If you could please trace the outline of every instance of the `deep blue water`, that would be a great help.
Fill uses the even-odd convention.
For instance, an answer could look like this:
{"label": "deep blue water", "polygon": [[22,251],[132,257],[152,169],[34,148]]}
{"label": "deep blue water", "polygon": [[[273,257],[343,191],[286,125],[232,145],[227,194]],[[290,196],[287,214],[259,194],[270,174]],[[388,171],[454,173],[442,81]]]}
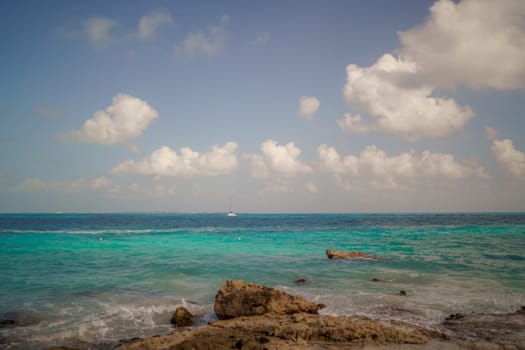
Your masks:
{"label": "deep blue water", "polygon": [[[176,306],[183,305],[199,316],[201,324],[214,318],[213,303],[216,290],[228,279],[243,279],[276,287],[327,305],[323,313],[341,315],[362,314],[377,318],[395,318],[436,328],[446,315],[457,312],[511,312],[525,304],[525,214],[431,214],[319,215],[240,215],[232,218],[224,215],[124,214],[0,214],[0,259],[1,265],[0,318],[19,320],[21,327],[0,329],[0,348],[25,349],[67,344],[88,348],[109,346],[120,339],[166,333],[170,331],[169,319]],[[330,261],[325,254],[326,249],[361,251],[380,256],[381,261]],[[300,277],[307,278],[307,283],[299,285],[293,282]],[[399,295],[400,289],[408,292],[406,298]],[[373,277],[387,282],[372,282]]]}

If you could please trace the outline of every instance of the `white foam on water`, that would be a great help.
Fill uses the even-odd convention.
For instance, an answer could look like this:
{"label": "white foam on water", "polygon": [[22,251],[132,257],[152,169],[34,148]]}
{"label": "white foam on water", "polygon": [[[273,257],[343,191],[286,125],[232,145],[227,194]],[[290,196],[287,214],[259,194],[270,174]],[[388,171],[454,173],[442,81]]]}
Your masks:
{"label": "white foam on water", "polygon": [[53,318],[42,321],[38,324],[27,327],[17,327],[9,329],[3,329],[0,334],[6,341],[6,349],[39,349],[51,346],[68,344],[73,347],[84,348],[83,343],[96,348],[102,344],[116,344],[119,340],[137,337],[149,337],[155,335],[170,333],[173,329],[170,319],[177,306],[184,306],[198,318],[211,319],[210,315],[213,311],[213,306],[209,304],[199,304],[182,298],[172,297],[147,297],[135,294],[116,294],[104,293],[90,299],[79,301],[79,304],[52,305],[55,312]]}
{"label": "white foam on water", "polygon": [[[106,229],[80,230],[71,229],[73,230],[64,229],[58,230],[21,230],[1,229],[0,233],[30,234],[60,234],[83,235],[92,235],[115,234],[138,234],[161,233],[196,232],[195,230],[190,228],[146,229],[114,229],[108,228]],[[198,231],[205,232],[210,232],[210,230],[203,229],[199,229]]]}
{"label": "white foam on water", "polygon": [[[443,322],[448,315],[456,313],[513,313],[525,304],[525,295],[506,289],[497,281],[493,281],[481,278],[456,275],[433,275],[434,279],[429,279],[425,274],[409,273],[404,272],[400,274],[389,274],[393,281],[385,282],[362,281],[352,285],[352,289],[336,288],[324,288],[320,285],[282,288],[290,293],[301,295],[312,302],[326,304],[325,308],[321,310],[321,314],[337,316],[361,315],[376,319],[387,320],[395,319],[415,324],[432,329],[440,329]],[[402,295],[400,291],[404,291],[407,295]]]}

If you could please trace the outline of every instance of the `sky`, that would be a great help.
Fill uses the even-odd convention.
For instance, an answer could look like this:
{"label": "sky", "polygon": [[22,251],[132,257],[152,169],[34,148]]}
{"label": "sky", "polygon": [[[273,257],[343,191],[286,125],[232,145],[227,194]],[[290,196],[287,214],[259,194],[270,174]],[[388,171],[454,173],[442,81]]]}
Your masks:
{"label": "sky", "polygon": [[186,1],[147,1],[7,0],[0,4],[0,212],[194,212],[309,213],[525,211],[525,2],[521,0],[356,1],[352,0]]}

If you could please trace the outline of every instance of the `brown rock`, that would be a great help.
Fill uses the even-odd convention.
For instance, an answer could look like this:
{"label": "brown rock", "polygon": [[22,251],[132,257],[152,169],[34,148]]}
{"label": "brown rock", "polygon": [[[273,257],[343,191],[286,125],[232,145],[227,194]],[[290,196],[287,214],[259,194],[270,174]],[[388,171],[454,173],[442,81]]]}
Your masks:
{"label": "brown rock", "polygon": [[130,344],[121,345],[118,350],[179,349],[221,350],[226,349],[266,349],[270,350],[285,349],[301,350],[306,349],[347,349],[355,346],[399,344],[422,344],[428,342],[432,337],[431,333],[420,328],[399,322],[395,324],[382,322],[358,317],[348,318],[341,318],[314,314],[299,313],[291,315],[281,315],[271,314],[247,317],[242,317],[214,322],[206,327],[189,330],[185,332],[178,332],[165,336],[155,337]]}
{"label": "brown rock", "polygon": [[295,280],[296,285],[297,284],[302,284],[307,282],[307,280],[303,277],[301,277]]}
{"label": "brown rock", "polygon": [[307,301],[304,298],[290,295],[272,288],[250,283],[240,280],[228,280],[219,290],[215,298],[214,311],[219,319],[228,319],[241,316],[246,316],[261,315],[269,313],[282,314],[290,314],[304,312],[312,314],[316,314],[321,306]]}
{"label": "brown rock", "polygon": [[332,250],[329,249],[325,252],[329,259],[341,259],[362,260],[378,260],[379,258],[378,256],[374,255],[372,255],[360,252],[347,252]]}
{"label": "brown rock", "polygon": [[[442,333],[425,329],[399,321],[382,322],[361,317],[336,317],[307,313],[282,314],[270,313],[252,316],[246,316],[214,322],[205,327],[190,329],[166,335],[137,340],[119,344],[115,349],[122,350],[224,350],[228,349],[259,350],[276,350],[280,349],[295,350],[334,350],[359,348],[364,349],[426,349],[430,350],[443,349],[523,349],[525,331],[525,315],[520,310],[514,313],[501,315],[474,314],[470,315],[453,314],[443,325],[453,334],[452,343],[447,336]],[[277,292],[271,288],[255,285],[241,281],[227,281],[218,294],[242,290],[271,290]],[[480,343],[476,339],[483,339]],[[392,347],[381,347],[385,345]]]}
{"label": "brown rock", "polygon": [[171,323],[177,327],[188,327],[193,325],[194,323],[193,316],[186,308],[182,307],[177,307],[171,319]]}

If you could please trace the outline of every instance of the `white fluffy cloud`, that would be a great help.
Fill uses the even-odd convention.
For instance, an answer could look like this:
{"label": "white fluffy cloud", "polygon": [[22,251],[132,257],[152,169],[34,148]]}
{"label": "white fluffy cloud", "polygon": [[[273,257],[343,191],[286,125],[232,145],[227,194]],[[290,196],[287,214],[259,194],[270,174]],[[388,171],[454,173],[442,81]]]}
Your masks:
{"label": "white fluffy cloud", "polygon": [[493,140],[492,151],[498,162],[502,164],[513,175],[518,178],[525,178],[525,153],[518,150],[514,147],[512,140],[508,139],[502,140]]}
{"label": "white fluffy cloud", "polygon": [[338,125],[342,130],[353,132],[360,133],[369,132],[372,128],[371,126],[364,124],[361,115],[357,114],[358,115],[353,115],[350,113],[345,113],[342,119],[336,121]]}
{"label": "white fluffy cloud", "polygon": [[390,156],[375,146],[368,146],[358,155],[349,155],[342,157],[334,148],[323,144],[318,147],[318,156],[323,169],[335,175],[339,183],[347,189],[351,189],[354,183],[368,182],[372,187],[379,188],[402,189],[420,179],[425,178],[437,179],[442,178],[455,180],[473,176],[483,178],[488,178],[486,173],[482,167],[475,167],[456,161],[453,155],[424,151],[419,155],[414,152],[404,152],[398,155]]}
{"label": "white fluffy cloud", "polygon": [[299,100],[299,104],[298,115],[305,118],[311,119],[313,116],[318,110],[320,106],[320,102],[318,98],[311,96],[301,96]]}
{"label": "white fluffy cloud", "polygon": [[262,155],[252,154],[243,155],[250,162],[251,166],[251,173],[254,178],[266,178],[273,175],[287,177],[293,177],[297,175],[312,172],[312,168],[299,160],[298,159],[302,151],[292,142],[290,142],[285,145],[279,145],[275,140],[266,140],[261,145],[261,149]]}
{"label": "white fluffy cloud", "polygon": [[350,129],[360,131],[375,130],[395,134],[413,140],[423,137],[434,136],[442,136],[463,127],[468,120],[472,118],[474,112],[468,107],[461,107],[452,99],[432,97],[433,87],[428,85],[415,86],[409,82],[418,72],[417,63],[397,58],[389,54],[384,54],[374,65],[364,68],[351,64],[346,67],[347,82],[344,88],[344,96],[349,104],[365,111],[377,119],[373,123],[368,125],[363,122],[360,116],[349,116],[342,120],[339,125]]}
{"label": "white fluffy cloud", "polygon": [[179,176],[184,177],[228,175],[237,170],[238,162],[236,154],[237,146],[236,142],[228,142],[223,147],[215,146],[207,153],[202,154],[187,147],[181,148],[180,154],[166,146],[160,148],[156,150],[147,157],[139,161],[128,160],[119,164],[112,169],[113,174],[121,175],[130,173],[142,175],[161,176]]}
{"label": "white fluffy cloud", "polygon": [[154,38],[156,36],[156,32],[159,27],[163,25],[173,24],[173,19],[171,15],[168,11],[157,10],[147,15],[140,18],[138,32],[137,37],[142,40],[146,40]]}
{"label": "white fluffy cloud", "polygon": [[158,115],[157,111],[151,107],[148,103],[138,98],[124,94],[119,94],[114,97],[110,106],[104,110],[100,110],[95,113],[92,118],[85,121],[81,129],[64,135],[65,141],[104,144],[108,145],[125,142],[138,137]]}
{"label": "white fluffy cloud", "polygon": [[463,0],[456,3],[451,0],[438,0],[430,9],[430,16],[422,25],[399,34],[403,47],[401,51],[402,55],[416,62],[425,81],[435,85],[448,87],[462,84],[478,88],[486,87],[504,90],[525,88],[525,2],[521,0]]}
{"label": "white fluffy cloud", "polygon": [[96,17],[88,19],[84,23],[84,29],[89,40],[91,44],[95,47],[103,47],[107,45],[111,42],[111,31],[117,24],[117,22],[111,19],[103,17]]}
{"label": "white fluffy cloud", "polygon": [[207,34],[201,31],[188,34],[184,39],[182,45],[177,45],[174,52],[178,55],[195,56],[199,55],[212,56],[216,55],[222,52],[226,42],[226,33],[224,27],[229,21],[229,17],[225,15],[221,17],[220,24],[209,27]]}
{"label": "white fluffy cloud", "polygon": [[443,136],[461,128],[474,116],[470,107],[458,105],[453,99],[431,96],[437,86],[451,88],[462,85],[478,88],[491,88],[504,90],[525,88],[525,3],[521,0],[464,0],[457,2],[450,0],[437,0],[430,9],[430,15],[424,23],[399,35],[402,46],[397,55],[385,54],[370,67],[362,67],[352,64],[347,66],[347,82],[344,89],[344,96],[349,104],[374,119],[365,121],[360,115],[347,115],[337,123],[345,130],[356,132],[378,131],[398,135],[413,141],[423,137]]}

